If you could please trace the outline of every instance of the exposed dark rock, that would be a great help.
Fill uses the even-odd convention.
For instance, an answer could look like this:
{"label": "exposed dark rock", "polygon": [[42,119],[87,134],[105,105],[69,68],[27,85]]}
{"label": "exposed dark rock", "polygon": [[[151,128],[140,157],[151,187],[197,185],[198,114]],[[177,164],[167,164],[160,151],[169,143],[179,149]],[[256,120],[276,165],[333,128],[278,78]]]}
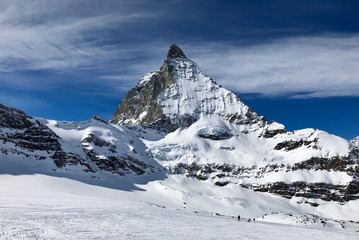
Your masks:
{"label": "exposed dark rock", "polygon": [[0,127],[4,128],[21,129],[26,129],[34,125],[34,119],[29,116],[22,111],[20,110],[8,107],[0,103]]}
{"label": "exposed dark rock", "polygon": [[67,161],[66,154],[66,153],[62,151],[56,151],[53,155],[52,157],[54,160],[55,165],[59,168],[61,168],[65,166],[66,164],[66,159]]}
{"label": "exposed dark rock", "polygon": [[89,133],[87,137],[82,140],[83,145],[84,144],[89,143],[91,144],[92,143],[97,146],[100,147],[106,146],[110,146],[111,144],[108,142],[97,136],[92,133]]}
{"label": "exposed dark rock", "polygon": [[221,181],[217,181],[216,183],[215,181],[215,185],[222,187],[228,185],[229,181],[225,181],[223,182]]}
{"label": "exposed dark rock", "polygon": [[196,119],[192,116],[188,115],[184,115],[175,119],[171,119],[165,116],[163,116],[158,120],[155,122],[144,126],[153,129],[155,129],[159,131],[169,133],[174,131],[178,129],[179,128],[184,128],[188,127],[194,123],[197,119]]}
{"label": "exposed dark rock", "polygon": [[20,154],[28,158],[33,157],[38,160],[42,161],[48,158],[53,160],[57,167],[61,168],[67,165],[75,165],[79,164],[85,166],[89,171],[93,171],[88,163],[78,155],[64,152],[62,148],[59,137],[50,129],[37,120],[28,115],[22,111],[12,108],[0,104],[0,125],[4,130],[5,128],[9,131],[0,131],[0,140],[5,143],[8,142],[15,144],[16,149],[0,149],[4,154],[8,154],[10,150],[13,153]]}
{"label": "exposed dark rock", "polygon": [[274,136],[279,134],[283,134],[287,132],[286,129],[277,129],[275,130],[269,130],[265,131],[265,133],[263,135],[264,138],[270,138],[274,137]]}
{"label": "exposed dark rock", "polygon": [[318,207],[320,205],[317,203],[307,201],[304,203],[307,203],[314,207]]}
{"label": "exposed dark rock", "polygon": [[198,180],[204,181],[208,179],[208,176],[204,175],[202,175],[198,174],[200,175],[195,175],[195,178]]}
{"label": "exposed dark rock", "polygon": [[304,144],[304,141],[302,140],[298,141],[294,141],[290,140],[291,141],[286,141],[278,143],[275,147],[274,149],[277,150],[285,149],[283,150],[288,151],[296,149],[300,147]]}
{"label": "exposed dark rock", "polygon": [[273,193],[281,195],[283,197],[287,198],[291,198],[294,194],[295,192],[292,186],[289,185],[284,183],[285,182],[274,182],[276,183],[269,184],[268,188],[268,192],[271,193]]}
{"label": "exposed dark rock", "polygon": [[[258,123],[263,127],[264,126],[266,121],[264,117],[263,116],[259,116],[250,108],[248,108],[248,110],[244,115],[240,114],[233,114],[226,116],[222,116],[230,122],[236,124],[244,125]],[[240,101],[241,101],[238,96],[237,96]]]}
{"label": "exposed dark rock", "polygon": [[0,128],[6,128],[10,130],[5,132],[0,131],[0,139],[4,142],[10,142],[14,144],[18,147],[25,149],[31,152],[36,151],[56,151],[61,150],[61,146],[59,142],[59,137],[50,129],[36,120],[19,110],[8,107],[4,105],[0,104]]}
{"label": "exposed dark rock", "polygon": [[186,58],[186,57],[182,50],[174,43],[175,44],[172,44],[168,52],[167,56],[167,60],[169,60],[173,58]]}
{"label": "exposed dark rock", "polygon": [[91,133],[87,137],[82,140],[82,144],[87,155],[92,162],[96,164],[99,169],[107,171],[112,173],[121,175],[130,174],[143,175],[146,171],[144,170],[149,169],[153,172],[153,167],[148,165],[144,163],[132,156],[128,155],[116,155],[104,156],[103,154],[99,154],[95,149],[90,146],[93,144],[99,148],[103,148],[105,152],[110,152],[116,154],[116,146],[95,135]]}
{"label": "exposed dark rock", "polygon": [[346,186],[344,195],[346,199],[353,200],[358,199],[359,197],[359,182],[356,181],[352,181]]}
{"label": "exposed dark rock", "polygon": [[298,148],[303,146],[311,147],[315,149],[319,149],[318,148],[317,144],[318,140],[316,137],[314,140],[305,140],[295,141],[291,140],[278,143],[275,147],[274,149],[276,150],[280,150],[283,149],[286,151],[290,151]]}
{"label": "exposed dark rock", "polygon": [[223,132],[224,133],[210,134],[200,134],[198,135],[199,137],[213,140],[223,140],[228,139],[232,137],[233,137],[233,135],[229,133]]}
{"label": "exposed dark rock", "polygon": [[84,167],[86,168],[82,171],[89,172],[96,172],[87,161],[80,156],[76,154],[64,152],[63,150],[58,150],[60,151],[56,151],[51,157],[58,168],[62,168],[68,165],[80,165]]}
{"label": "exposed dark rock", "polygon": [[[157,103],[161,92],[162,92],[170,86],[175,83],[174,72],[174,67],[170,65],[165,61],[165,62],[158,72],[153,75],[147,84],[143,85],[140,83],[135,87],[129,91],[124,99],[120,104],[113,117],[110,123],[124,123],[125,120],[130,119],[138,119],[140,125],[146,126],[150,126],[156,122],[162,119],[163,115],[161,110]],[[148,113],[141,119],[139,119],[140,115],[144,112]]]}
{"label": "exposed dark rock", "polygon": [[231,150],[235,150],[235,147],[229,147],[221,146],[220,149],[228,150],[233,151]]}
{"label": "exposed dark rock", "polygon": [[108,122],[99,117],[95,115],[93,115],[92,118],[92,120],[96,120],[106,124],[108,124]]}
{"label": "exposed dark rock", "polygon": [[[193,177],[199,180],[207,180],[210,176],[217,186],[223,184],[223,176],[234,181],[239,178],[246,178],[247,175],[260,177],[271,172],[284,171],[293,171],[306,169],[311,170],[343,171],[353,175],[358,176],[359,170],[358,163],[347,158],[334,157],[329,159],[321,158],[313,158],[293,165],[275,164],[269,164],[264,167],[256,168],[257,167],[247,168],[242,168],[238,166],[225,164],[204,164],[200,165],[193,163],[188,165],[181,163],[177,164],[173,169],[171,168],[167,171],[171,174],[183,174],[189,177]],[[353,181],[346,186],[342,185],[336,185],[318,182],[319,183],[309,183],[300,181],[291,183],[277,182],[262,185],[250,184],[240,184],[241,187],[252,189],[255,191],[268,192],[273,194],[277,194],[285,198],[300,197],[306,198],[321,199],[325,201],[335,201],[344,202],[356,199],[359,199],[359,181]],[[226,180],[226,182],[231,182],[231,180]],[[358,173],[354,172],[358,169]]]}
{"label": "exposed dark rock", "polygon": [[252,185],[251,187],[254,191],[267,192],[277,194],[289,199],[293,197],[293,196],[298,197],[311,198],[316,199],[320,199],[326,201],[332,201],[330,200],[342,202],[352,200],[344,195],[345,186],[339,185],[335,185],[323,183],[294,182],[289,184],[282,182],[276,182],[264,185]]}
{"label": "exposed dark rock", "polygon": [[296,162],[292,168],[291,166],[292,171],[300,169],[317,170],[340,171],[347,171],[348,167],[349,166],[355,163],[355,162],[347,157],[340,157],[324,158],[312,157],[311,159],[297,163]]}

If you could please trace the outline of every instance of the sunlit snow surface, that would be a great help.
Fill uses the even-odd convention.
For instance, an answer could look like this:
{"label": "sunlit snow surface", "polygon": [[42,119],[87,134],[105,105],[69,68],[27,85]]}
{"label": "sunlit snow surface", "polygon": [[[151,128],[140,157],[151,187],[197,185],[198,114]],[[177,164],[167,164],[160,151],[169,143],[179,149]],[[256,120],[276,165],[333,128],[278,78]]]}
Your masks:
{"label": "sunlit snow surface", "polygon": [[[330,220],[324,227],[320,223],[302,222],[303,218],[300,214],[293,213],[293,217],[283,214],[268,215],[263,217],[255,215],[261,211],[254,206],[261,203],[264,208],[273,207],[274,212],[278,204],[283,204],[282,209],[291,209],[289,201],[262,194],[262,198],[257,198],[260,194],[244,190],[235,192],[231,187],[218,188],[213,191],[204,184],[199,182],[194,182],[182,177],[155,182],[144,186],[147,191],[123,191],[90,185],[64,178],[51,177],[43,175],[0,175],[0,239],[359,239],[358,225],[347,221],[341,224]],[[232,201],[242,202],[242,212],[229,208],[229,199],[223,198],[228,193],[239,198]],[[257,217],[257,222],[246,222],[248,217]],[[182,181],[189,181],[181,188],[174,188]],[[334,204],[326,211],[341,211],[340,207],[336,210]],[[242,214],[242,221],[237,223],[236,214]],[[217,215],[215,210],[222,211],[230,214]],[[188,194],[192,187],[198,189],[192,194]],[[354,207],[359,208],[358,201],[353,201]],[[200,191],[207,193],[201,199]],[[212,191],[213,200],[208,193]],[[266,202],[271,197],[272,203]],[[196,207],[203,205],[202,209]],[[292,206],[292,212],[296,209]]]}

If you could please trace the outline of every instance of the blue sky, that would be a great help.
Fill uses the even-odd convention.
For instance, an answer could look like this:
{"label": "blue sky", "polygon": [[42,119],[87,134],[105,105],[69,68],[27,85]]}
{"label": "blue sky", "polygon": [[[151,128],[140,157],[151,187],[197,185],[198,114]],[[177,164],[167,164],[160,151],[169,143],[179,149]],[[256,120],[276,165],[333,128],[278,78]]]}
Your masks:
{"label": "blue sky", "polygon": [[268,120],[276,120],[286,125],[288,131],[308,127],[318,128],[349,139],[359,135],[359,13],[359,1],[276,0],[264,1],[255,0],[241,1],[191,1],[179,0],[175,1],[57,0],[26,1],[14,0],[1,0],[0,5],[0,102],[23,110],[33,116],[59,120],[86,120],[96,115],[109,120],[128,90],[135,85],[144,74],[158,69],[162,64],[170,45],[175,42],[180,46],[188,57],[198,63],[202,71],[223,86],[237,93],[243,101]]}

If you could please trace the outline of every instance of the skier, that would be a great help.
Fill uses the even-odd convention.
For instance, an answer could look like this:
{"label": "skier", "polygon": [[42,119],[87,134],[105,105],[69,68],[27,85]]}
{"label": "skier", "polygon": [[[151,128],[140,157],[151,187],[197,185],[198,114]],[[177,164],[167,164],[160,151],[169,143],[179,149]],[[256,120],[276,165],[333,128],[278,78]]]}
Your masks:
{"label": "skier", "polygon": [[240,215],[238,215],[237,221],[240,221]]}
{"label": "skier", "polygon": [[249,217],[248,222],[251,222],[251,219]]}

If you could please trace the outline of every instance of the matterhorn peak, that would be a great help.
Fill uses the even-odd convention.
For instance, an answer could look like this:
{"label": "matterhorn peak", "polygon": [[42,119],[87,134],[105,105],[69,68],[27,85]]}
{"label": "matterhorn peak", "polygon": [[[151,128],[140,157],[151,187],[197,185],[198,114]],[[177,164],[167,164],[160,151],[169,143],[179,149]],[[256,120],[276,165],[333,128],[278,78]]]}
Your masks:
{"label": "matterhorn peak", "polygon": [[206,116],[215,117],[219,117],[227,121],[240,125],[245,125],[252,129],[256,129],[265,124],[264,118],[259,116],[243,103],[236,94],[220,86],[209,77],[203,74],[196,63],[187,59],[182,50],[174,43],[168,51],[167,59],[159,70],[145,75],[135,87],[130,90],[117,109],[111,122],[119,124],[138,124],[166,132],[172,132],[179,128],[184,128],[188,127],[201,118]]}
{"label": "matterhorn peak", "polygon": [[167,56],[167,60],[169,60],[173,58],[185,58],[185,59],[187,58],[181,49],[182,48],[179,48],[175,43],[173,44],[172,44],[168,52]]}

